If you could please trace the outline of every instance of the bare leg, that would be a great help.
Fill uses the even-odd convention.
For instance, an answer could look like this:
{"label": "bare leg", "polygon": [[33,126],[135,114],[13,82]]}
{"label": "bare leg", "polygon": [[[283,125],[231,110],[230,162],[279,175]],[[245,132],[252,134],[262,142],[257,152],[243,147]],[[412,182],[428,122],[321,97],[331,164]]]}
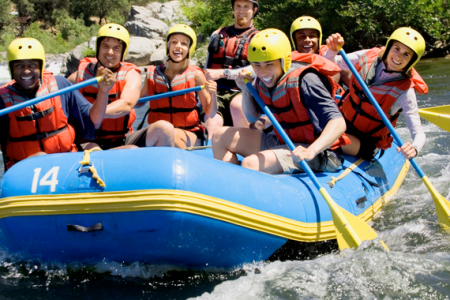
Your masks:
{"label": "bare leg", "polygon": [[346,134],[350,139],[351,140],[351,144],[347,145],[341,147],[344,154],[355,156],[357,155],[360,149],[361,145],[361,144],[360,140],[356,137],[352,135],[348,134]]}
{"label": "bare leg", "polygon": [[205,115],[205,126],[207,130],[208,134],[208,140],[211,140],[215,131],[220,128],[223,127],[224,121],[221,115],[220,114],[216,114],[213,118],[209,118],[209,117]]}
{"label": "bare leg", "polygon": [[176,128],[175,129],[175,147],[177,147],[181,149],[186,149],[187,147],[196,146],[200,146],[201,140],[197,138],[197,136],[195,133]]}
{"label": "bare leg", "polygon": [[173,147],[175,138],[175,130],[174,126],[170,123],[166,121],[158,121],[148,126],[146,134],[146,147],[159,146]]}
{"label": "bare leg", "polygon": [[271,174],[283,174],[283,169],[274,152],[270,150],[266,150],[249,156],[245,158],[242,162],[242,167]]}
{"label": "bare leg", "polygon": [[122,146],[115,147],[113,148],[108,149],[110,150],[125,149],[130,149],[139,148],[138,146],[134,145],[124,145]]}
{"label": "bare leg", "polygon": [[262,132],[255,130],[246,128],[226,127],[222,127],[215,131],[213,137],[213,147],[214,157],[217,159],[235,164],[239,164],[236,153],[246,157],[250,155],[258,153],[260,151],[262,138]]}
{"label": "bare leg", "polygon": [[234,127],[240,127],[249,128],[249,123],[243,111],[242,103],[243,99],[243,98],[242,94],[237,94],[232,100],[230,104],[230,111],[232,118]]}

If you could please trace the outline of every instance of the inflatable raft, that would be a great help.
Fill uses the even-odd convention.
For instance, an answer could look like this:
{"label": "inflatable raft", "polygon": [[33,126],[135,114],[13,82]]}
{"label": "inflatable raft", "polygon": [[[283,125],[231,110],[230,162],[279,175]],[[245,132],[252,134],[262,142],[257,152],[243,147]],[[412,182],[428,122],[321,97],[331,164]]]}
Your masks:
{"label": "inflatable raft", "polygon": [[[303,246],[336,239],[333,223],[329,208],[306,174],[288,175],[269,175],[212,159],[211,149],[191,152],[174,148],[148,148],[48,155],[27,159],[13,166],[1,179],[0,220],[0,243],[10,251],[24,257],[66,262],[92,262],[106,260],[131,262],[140,261],[152,264],[164,264],[200,268],[208,266],[229,267],[255,261],[266,260],[288,244]],[[336,173],[317,173],[317,177],[338,205],[368,223],[397,190],[405,177],[409,166],[394,146],[375,162],[359,161],[352,157],[346,157],[343,169]]]}

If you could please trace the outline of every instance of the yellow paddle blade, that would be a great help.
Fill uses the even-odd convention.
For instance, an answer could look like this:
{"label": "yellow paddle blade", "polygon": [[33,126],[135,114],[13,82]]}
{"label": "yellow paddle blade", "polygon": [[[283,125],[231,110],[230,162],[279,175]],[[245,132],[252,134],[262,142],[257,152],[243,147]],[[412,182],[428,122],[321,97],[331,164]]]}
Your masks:
{"label": "yellow paddle blade", "polygon": [[[377,233],[366,223],[336,204],[323,186],[320,190],[322,195],[327,202],[330,208],[332,214],[333,222],[335,226],[337,239],[340,250],[351,248],[357,249],[362,242],[368,240],[373,240],[378,237]],[[386,250],[389,250],[387,246],[381,241]]]}
{"label": "yellow paddle blade", "polygon": [[445,228],[450,228],[450,202],[441,195],[439,193],[434,187],[429,180],[427,176],[423,176],[422,179],[424,183],[427,187],[433,198],[436,208],[438,219],[441,225]]}
{"label": "yellow paddle blade", "polygon": [[433,107],[421,109],[419,109],[419,115],[423,118],[430,122],[447,131],[450,131],[450,105],[444,105],[446,106]]}

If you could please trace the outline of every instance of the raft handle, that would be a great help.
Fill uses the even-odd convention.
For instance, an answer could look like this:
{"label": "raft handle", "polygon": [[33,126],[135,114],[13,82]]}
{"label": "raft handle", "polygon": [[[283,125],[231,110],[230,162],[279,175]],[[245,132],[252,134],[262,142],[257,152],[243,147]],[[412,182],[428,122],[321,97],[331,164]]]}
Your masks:
{"label": "raft handle", "polygon": [[80,225],[74,225],[68,224],[67,227],[68,231],[88,232],[98,231],[102,231],[103,230],[103,226],[102,223],[98,223],[94,225],[89,227],[85,227]]}

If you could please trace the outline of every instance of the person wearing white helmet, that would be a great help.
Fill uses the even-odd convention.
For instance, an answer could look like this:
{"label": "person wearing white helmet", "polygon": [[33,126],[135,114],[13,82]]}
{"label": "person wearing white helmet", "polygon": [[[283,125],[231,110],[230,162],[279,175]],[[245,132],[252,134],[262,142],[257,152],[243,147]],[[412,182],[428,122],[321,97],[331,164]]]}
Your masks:
{"label": "person wearing white helmet", "polygon": [[[391,122],[394,127],[401,112],[405,114],[406,122],[412,138],[412,143],[408,142],[396,149],[407,159],[417,156],[425,144],[426,137],[421,125],[417,102],[416,93],[425,94],[429,91],[425,82],[413,68],[420,59],[425,50],[425,41],[419,32],[411,28],[402,27],[394,31],[388,40],[384,48],[374,48],[367,50],[363,50],[348,54],[350,60],[367,84],[375,98]],[[391,147],[393,139],[376,111],[353,76],[351,76],[349,86],[349,94],[343,99],[341,109],[347,124],[347,133],[353,143],[342,148],[344,153],[360,157],[369,160],[373,159],[380,149],[385,150]],[[350,70],[341,57],[337,55],[339,47],[344,46],[344,40],[340,34],[336,33],[327,38],[328,51],[326,56],[334,61],[344,70]]]}
{"label": "person wearing white helmet", "polygon": [[[107,107],[106,115],[101,127],[97,132],[95,143],[82,144],[91,147],[98,145],[104,150],[118,147],[125,148],[133,148],[131,147],[123,147],[127,135],[133,134],[132,125],[136,118],[136,113],[133,108],[136,104],[139,98],[142,82],[139,68],[133,64],[124,61],[127,53],[130,42],[130,37],[128,31],[123,26],[116,24],[110,23],[104,25],[99,29],[96,44],[96,57],[82,59],[79,64],[78,70],[69,76],[67,79],[73,83],[84,81],[96,76],[101,70],[105,68],[109,70],[116,76],[117,80],[114,86],[110,91],[109,100],[110,102]],[[96,86],[88,86],[79,90],[85,98],[93,104],[96,100],[98,89]]]}
{"label": "person wearing white helmet", "polygon": [[249,125],[242,110],[242,96],[234,81],[239,73],[239,68],[245,67],[251,65],[248,61],[248,45],[252,38],[258,31],[254,26],[254,19],[257,15],[259,11],[259,0],[231,0],[232,9],[233,9],[234,22],[233,26],[221,28],[215,31],[211,36],[208,48],[208,54],[205,66],[205,72],[207,80],[215,80],[218,84],[218,92],[219,110],[217,115],[212,119],[206,118],[206,125],[210,134],[210,138],[215,129],[224,126],[248,127]]}
{"label": "person wearing white helmet", "polygon": [[[76,152],[77,148],[75,141],[76,136],[88,139],[94,138],[96,129],[100,128],[108,101],[108,94],[116,80],[112,74],[104,70],[98,74],[104,79],[99,84],[98,100],[92,106],[77,90],[45,100],[37,104],[23,108],[0,117],[0,144],[4,159],[5,169],[10,168],[13,164],[29,157],[53,153]],[[31,38],[20,38],[11,42],[7,51],[7,58],[12,80],[0,88],[0,109],[22,103],[37,97],[52,93],[72,85],[63,76],[55,76],[50,72],[45,70],[45,52],[43,46],[38,40]]]}
{"label": "person wearing white helmet", "polygon": [[[306,160],[313,171],[336,171],[341,163],[338,152],[340,147],[347,144],[349,140],[343,134],[345,130],[345,122],[334,100],[333,79],[327,75],[328,68],[321,64],[311,64],[307,66],[291,65],[291,47],[288,37],[278,29],[267,29],[258,33],[251,41],[249,47],[249,59],[257,77],[253,84],[259,94],[296,146],[292,153],[277,132],[265,133],[261,131],[247,128],[224,127],[215,131],[213,138],[214,158],[235,164],[239,164],[237,154],[244,156],[242,167],[273,174],[289,174],[303,171],[297,161]],[[257,120],[261,115],[262,111],[255,102],[244,83],[244,77],[252,81],[251,77],[244,69],[236,81],[242,90],[244,111],[249,121]]]}
{"label": "person wearing white helmet", "polygon": [[217,82],[206,80],[203,70],[189,63],[189,59],[193,56],[197,43],[197,36],[192,28],[183,24],[178,24],[170,28],[166,40],[166,57],[162,65],[148,67],[147,74],[141,94],[142,97],[204,85],[206,89],[177,96],[150,101],[150,107],[147,112],[149,125],[141,130],[144,120],[140,125],[137,132],[127,138],[126,144],[142,147],[160,146],[177,147],[182,149],[193,146],[200,146],[206,142],[206,130],[199,117],[199,111],[198,98],[205,114],[209,117],[214,117],[217,110],[217,102],[216,98]]}

